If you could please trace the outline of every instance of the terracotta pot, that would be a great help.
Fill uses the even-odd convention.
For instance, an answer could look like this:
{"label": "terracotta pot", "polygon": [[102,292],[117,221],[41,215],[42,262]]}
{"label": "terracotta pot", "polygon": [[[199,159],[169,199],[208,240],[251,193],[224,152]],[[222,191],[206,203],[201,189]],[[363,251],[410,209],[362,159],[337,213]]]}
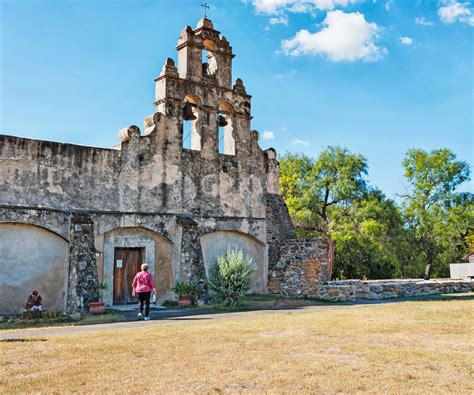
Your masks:
{"label": "terracotta pot", "polygon": [[181,306],[191,306],[193,301],[191,296],[183,295],[181,296],[179,296],[178,304]]}
{"label": "terracotta pot", "polygon": [[89,312],[93,314],[104,314],[105,312],[105,303],[101,302],[90,302],[89,307]]}

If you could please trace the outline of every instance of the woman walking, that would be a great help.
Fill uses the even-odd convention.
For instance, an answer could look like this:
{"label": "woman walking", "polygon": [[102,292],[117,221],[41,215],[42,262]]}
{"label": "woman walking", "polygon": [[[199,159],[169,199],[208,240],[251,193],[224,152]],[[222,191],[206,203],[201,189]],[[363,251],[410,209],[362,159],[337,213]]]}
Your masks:
{"label": "woman walking", "polygon": [[133,287],[132,296],[138,295],[140,305],[139,310],[138,319],[142,318],[144,303],[145,305],[145,315],[144,320],[150,320],[149,316],[150,298],[151,292],[152,290],[156,299],[157,293],[155,283],[152,275],[148,271],[148,264],[141,264],[141,271],[137,273],[132,283],[132,289]]}

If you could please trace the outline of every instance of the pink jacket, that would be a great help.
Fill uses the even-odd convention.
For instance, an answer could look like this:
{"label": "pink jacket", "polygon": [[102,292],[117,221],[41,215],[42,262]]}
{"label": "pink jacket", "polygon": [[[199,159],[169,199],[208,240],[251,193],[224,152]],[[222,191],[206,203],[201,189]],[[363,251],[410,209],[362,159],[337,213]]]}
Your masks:
{"label": "pink jacket", "polygon": [[140,293],[141,292],[148,292],[155,288],[155,283],[153,277],[150,273],[145,271],[140,271],[142,272],[137,273],[132,283],[132,287],[135,288],[136,292]]}

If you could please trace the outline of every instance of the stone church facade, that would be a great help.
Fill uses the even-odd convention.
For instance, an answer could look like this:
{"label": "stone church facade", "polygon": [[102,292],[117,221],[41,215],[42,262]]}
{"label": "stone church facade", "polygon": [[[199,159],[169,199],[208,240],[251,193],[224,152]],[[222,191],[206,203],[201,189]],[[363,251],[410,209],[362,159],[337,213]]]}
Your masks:
{"label": "stone church facade", "polygon": [[156,281],[160,301],[175,298],[171,290],[177,280],[194,282],[200,289],[199,299],[208,300],[206,275],[209,265],[230,247],[238,247],[253,259],[255,267],[253,292],[298,295],[314,294],[316,286],[327,280],[327,247],[324,242],[312,239],[298,239],[279,191],[279,166],[274,149],[261,150],[258,143],[259,133],[251,129],[251,98],[240,79],[232,83],[232,49],[225,37],[215,30],[211,21],[205,18],[199,21],[196,28],[186,27],[180,35],[177,46],[178,62],[167,59],[159,76],[155,80],[154,113],[145,118],[143,130],[131,125],[119,132],[120,143],[112,149],[90,147],[0,135],[0,311],[21,308],[32,289],[38,289],[49,309],[77,311],[87,308],[89,302],[98,299],[98,282],[105,281],[108,285],[103,300],[109,305],[134,303],[129,284],[141,263],[147,262]]}

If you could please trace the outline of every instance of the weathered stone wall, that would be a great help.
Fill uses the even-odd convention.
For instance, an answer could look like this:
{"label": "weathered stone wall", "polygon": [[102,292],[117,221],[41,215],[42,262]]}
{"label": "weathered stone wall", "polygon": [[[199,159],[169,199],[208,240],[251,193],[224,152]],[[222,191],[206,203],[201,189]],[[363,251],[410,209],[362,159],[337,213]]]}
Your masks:
{"label": "weathered stone wall", "polygon": [[288,209],[282,196],[277,194],[272,194],[268,193],[266,196],[266,210],[267,232],[267,242],[276,244],[289,239],[296,238],[296,231],[293,225],[289,214]]}
{"label": "weathered stone wall", "polygon": [[254,140],[254,151],[241,153],[241,158],[216,154],[210,158],[203,158],[200,151],[182,151],[177,119],[174,125],[159,125],[153,134],[124,142],[120,151],[33,140],[9,136],[0,136],[0,206],[24,208],[36,207],[114,212],[143,212],[202,213],[216,216],[265,217],[265,198],[266,178],[263,153]]}
{"label": "weathered stone wall", "polygon": [[370,281],[356,280],[330,281],[327,285],[336,286],[350,286],[354,288],[355,295],[357,299],[367,299],[374,300],[390,298],[405,297],[411,297],[429,295],[433,295],[445,293],[474,291],[474,280],[449,280],[442,279],[438,280],[368,280]]}
{"label": "weathered stone wall", "polygon": [[316,288],[314,293],[308,296],[314,297],[321,300],[332,302],[339,302],[354,301],[356,300],[355,287],[351,285],[318,285]]}
{"label": "weathered stone wall", "polygon": [[69,278],[67,308],[68,312],[75,312],[79,310],[87,310],[90,302],[99,300],[98,283],[98,276],[96,262],[96,256],[94,244],[94,227],[92,219],[88,216],[84,215],[77,215],[72,218],[71,227],[71,232],[69,248]]}
{"label": "weathered stone wall", "polygon": [[33,207],[39,207],[61,209],[101,209],[118,210],[120,197],[117,188],[120,163],[120,151],[88,147],[0,135],[0,206]]}
{"label": "weathered stone wall", "polygon": [[317,287],[327,281],[327,245],[320,240],[309,238],[293,238],[279,243],[278,256],[276,260],[269,267],[268,293],[291,296],[307,296],[314,295]]}

